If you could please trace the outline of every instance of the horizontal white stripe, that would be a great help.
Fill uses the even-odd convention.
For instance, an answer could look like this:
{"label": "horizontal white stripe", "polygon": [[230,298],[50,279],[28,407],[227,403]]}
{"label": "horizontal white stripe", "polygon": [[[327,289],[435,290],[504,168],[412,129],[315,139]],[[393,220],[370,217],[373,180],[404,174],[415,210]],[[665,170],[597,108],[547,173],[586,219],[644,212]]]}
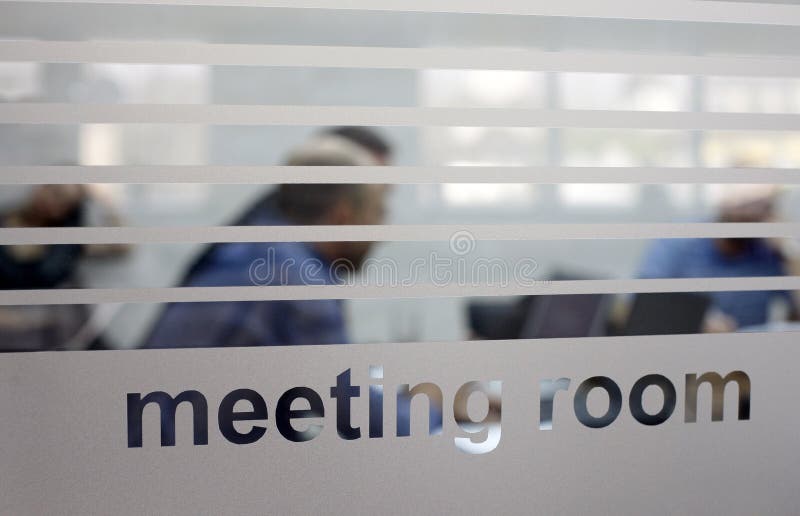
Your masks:
{"label": "horizontal white stripe", "polygon": [[669,167],[551,167],[455,166],[339,167],[317,166],[311,167],[289,166],[0,166],[0,184],[82,184],[105,183],[140,184],[179,183],[257,184],[298,183],[374,183],[383,184],[468,183],[528,183],[549,184],[572,183],[611,183],[654,184],[687,183],[691,184],[726,183],[796,184],[800,182],[800,169]]}
{"label": "horizontal white stripe", "polygon": [[609,294],[665,292],[762,291],[800,290],[800,276],[785,277],[646,279],[606,280],[543,281],[531,286],[511,284],[505,286],[491,285],[474,286],[421,284],[412,286],[382,287],[366,286],[284,286],[229,287],[195,287],[112,289],[69,289],[0,291],[0,305],[42,305],[132,303],[269,301],[280,300],[449,298],[458,297],[487,297],[520,295]]}
{"label": "horizontal white stripe", "polygon": [[759,3],[726,2],[686,0],[618,0],[608,1],[562,0],[555,2],[551,0],[504,0],[500,2],[489,2],[483,0],[373,0],[22,0],[31,3],[46,2],[76,4],[109,4],[250,7],[265,7],[412,12],[468,13],[483,14],[522,15],[592,18],[758,24],[800,26],[800,11],[795,6]]}
{"label": "horizontal white stripe", "polygon": [[800,130],[800,115],[794,114],[665,112],[633,111],[461,108],[378,107],[348,106],[223,105],[127,104],[106,105],[46,103],[0,103],[0,123],[15,124],[147,123],[164,124],[267,125],[304,126],[351,125],[382,126],[458,126],[653,129],[678,130],[754,130],[787,131]]}
{"label": "horizontal white stripe", "polygon": [[137,41],[72,42],[68,41],[0,41],[0,61],[14,62],[89,63],[107,62],[117,63],[183,64],[256,66],[404,69],[469,69],[650,74],[685,74],[690,75],[795,77],[800,75],[800,58],[652,55],[637,53],[598,53],[554,52],[521,49],[403,48],[219,44]]}
{"label": "horizontal white stripe", "polygon": [[800,223],[665,223],[643,224],[557,224],[494,225],[388,225],[354,226],[227,226],[205,227],[81,227],[59,228],[0,228],[0,245],[81,244],[215,243],[220,242],[328,242],[332,241],[419,242],[447,241],[456,234],[468,231],[475,240],[498,240],[503,241],[528,240],[623,239],[692,238],[761,238],[800,237]]}

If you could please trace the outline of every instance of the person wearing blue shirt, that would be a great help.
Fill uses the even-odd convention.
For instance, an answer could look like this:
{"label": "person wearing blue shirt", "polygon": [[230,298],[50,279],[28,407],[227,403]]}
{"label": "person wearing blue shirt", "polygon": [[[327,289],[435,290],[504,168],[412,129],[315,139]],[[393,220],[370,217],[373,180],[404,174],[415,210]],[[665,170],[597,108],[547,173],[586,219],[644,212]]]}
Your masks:
{"label": "person wearing blue shirt", "polygon": [[[143,347],[154,348],[333,344],[348,343],[342,300],[287,300],[281,301],[191,303],[168,304]],[[182,286],[194,287],[304,285],[332,285],[341,280],[342,268],[332,266],[345,264],[355,271],[365,258],[371,246],[370,242],[287,242],[283,243],[230,243],[213,245],[190,267]],[[315,225],[380,224],[384,213],[385,185],[343,184],[284,184],[254,205],[234,225]],[[375,161],[366,150],[342,138],[328,135],[318,138],[294,153],[287,164],[298,166],[344,166],[373,165]]]}
{"label": "person wearing blue shirt", "polygon": [[[750,238],[726,239],[665,239],[654,242],[646,255],[639,272],[640,278],[682,278],[783,276],[787,274],[787,264],[784,256],[774,244],[764,239]],[[793,318],[796,312],[792,296],[789,291],[730,291],[709,293],[716,318],[709,331],[729,331],[745,327],[765,324],[769,319],[771,303],[777,299],[784,301],[790,308]],[[763,191],[754,185],[739,185],[748,189],[734,190],[721,206],[718,222],[766,222],[774,217],[776,193],[773,189]]]}

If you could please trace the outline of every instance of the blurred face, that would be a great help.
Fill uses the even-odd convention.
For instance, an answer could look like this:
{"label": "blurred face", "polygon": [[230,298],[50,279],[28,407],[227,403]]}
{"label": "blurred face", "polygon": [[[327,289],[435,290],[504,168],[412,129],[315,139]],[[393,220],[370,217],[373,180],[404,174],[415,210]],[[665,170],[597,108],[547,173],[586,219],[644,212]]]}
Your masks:
{"label": "blurred face", "polygon": [[35,188],[24,210],[25,217],[32,224],[44,226],[54,225],[63,220],[75,210],[84,198],[84,190],[81,185],[43,185]]}
{"label": "blurred face", "polygon": [[[386,206],[386,198],[389,190],[387,185],[370,185],[362,185],[363,191],[359,200],[354,199],[342,202],[347,204],[338,208],[339,215],[334,223],[340,225],[373,225],[382,224],[385,218]],[[361,266],[372,248],[374,242],[341,242],[335,251],[337,255],[334,259],[343,258],[350,261],[356,268]]]}
{"label": "blurred face", "polygon": [[359,221],[354,224],[369,225],[381,224],[385,221],[386,207],[386,199],[389,187],[382,184],[370,184],[368,185],[363,185],[364,191],[364,196],[359,205],[355,207],[356,219]]}
{"label": "blurred face", "polygon": [[373,158],[377,161],[378,165],[382,166],[386,166],[390,164],[391,160],[391,156],[388,154],[373,153]]}

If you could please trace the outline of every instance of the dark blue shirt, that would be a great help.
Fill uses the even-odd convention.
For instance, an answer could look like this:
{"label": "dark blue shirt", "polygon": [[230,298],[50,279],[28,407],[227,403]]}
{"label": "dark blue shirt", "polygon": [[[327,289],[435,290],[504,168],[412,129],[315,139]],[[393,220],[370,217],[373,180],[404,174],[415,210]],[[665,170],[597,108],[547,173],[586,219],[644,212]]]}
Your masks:
{"label": "dark blue shirt", "polygon": [[[716,277],[756,277],[785,275],[786,271],[782,256],[770,247],[762,240],[752,240],[742,253],[735,256],[728,256],[722,253],[712,239],[663,239],[655,242],[647,254],[639,274],[640,278],[693,278]],[[735,291],[710,293],[713,306],[734,319],[740,327],[763,324],[768,320],[770,302],[777,297],[781,297],[791,304],[792,300],[788,291]]]}
{"label": "dark blue shirt", "polygon": [[[144,346],[158,348],[286,345],[347,343],[342,304],[340,300],[179,303],[168,305]],[[335,283],[329,264],[308,243],[234,243],[213,245],[191,268],[182,285],[190,287],[240,286],[313,285],[327,285]],[[236,224],[241,225],[289,225],[272,204],[267,202],[258,206]]]}

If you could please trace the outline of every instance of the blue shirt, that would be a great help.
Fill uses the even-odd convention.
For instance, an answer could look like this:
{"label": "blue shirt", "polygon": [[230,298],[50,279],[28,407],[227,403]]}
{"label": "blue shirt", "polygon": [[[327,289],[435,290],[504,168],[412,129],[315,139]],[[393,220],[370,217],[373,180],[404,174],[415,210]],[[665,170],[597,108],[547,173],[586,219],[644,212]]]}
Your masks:
{"label": "blue shirt", "polygon": [[[305,301],[286,301],[179,303],[168,305],[143,347],[157,348],[290,345],[347,343],[347,338],[341,300],[309,300]],[[329,264],[308,243],[234,243],[213,245],[191,268],[182,285],[191,287],[239,286],[312,285],[326,285],[335,283]],[[289,225],[270,203],[264,202],[247,215],[236,225]]]}
{"label": "blue shirt", "polygon": [[[647,254],[639,274],[640,278],[679,278],[780,276],[786,273],[782,256],[761,240],[752,240],[743,252],[735,256],[724,255],[718,248],[713,239],[663,239],[655,242]],[[788,291],[734,291],[709,293],[713,306],[734,319],[740,327],[763,324],[768,320],[770,302],[777,297],[785,298],[787,302],[793,303]]]}

